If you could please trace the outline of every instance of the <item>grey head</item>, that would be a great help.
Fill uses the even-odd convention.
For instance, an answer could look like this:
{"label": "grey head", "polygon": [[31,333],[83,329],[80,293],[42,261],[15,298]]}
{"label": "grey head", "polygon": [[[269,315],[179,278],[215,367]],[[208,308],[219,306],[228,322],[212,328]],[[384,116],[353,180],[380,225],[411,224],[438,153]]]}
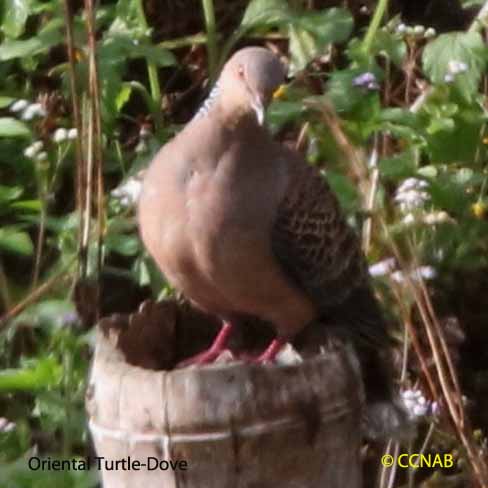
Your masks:
{"label": "grey head", "polygon": [[255,113],[258,123],[262,125],[265,110],[272,98],[273,93],[285,80],[286,73],[285,67],[276,55],[266,48],[258,47],[248,47],[238,51],[228,60],[223,69],[216,86],[202,108],[206,111],[218,100],[225,111],[234,116],[238,116],[251,113]]}

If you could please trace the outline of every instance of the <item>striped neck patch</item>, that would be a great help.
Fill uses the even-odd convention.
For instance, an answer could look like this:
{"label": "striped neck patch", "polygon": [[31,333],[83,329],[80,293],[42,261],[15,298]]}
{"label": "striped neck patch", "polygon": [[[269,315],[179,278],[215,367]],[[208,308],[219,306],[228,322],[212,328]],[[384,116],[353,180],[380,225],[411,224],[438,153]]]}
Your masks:
{"label": "striped neck patch", "polygon": [[219,86],[218,81],[212,89],[207,97],[198,110],[193,119],[201,118],[202,116],[206,116],[213,105],[215,101],[219,94]]}

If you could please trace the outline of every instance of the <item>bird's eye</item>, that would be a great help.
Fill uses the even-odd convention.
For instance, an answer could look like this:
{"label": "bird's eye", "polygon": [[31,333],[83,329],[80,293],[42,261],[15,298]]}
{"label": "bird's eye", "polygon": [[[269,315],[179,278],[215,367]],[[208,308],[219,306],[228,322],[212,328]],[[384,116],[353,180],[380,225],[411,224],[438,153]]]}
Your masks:
{"label": "bird's eye", "polygon": [[239,77],[243,78],[244,76],[244,69],[243,65],[239,65],[238,69],[238,73]]}

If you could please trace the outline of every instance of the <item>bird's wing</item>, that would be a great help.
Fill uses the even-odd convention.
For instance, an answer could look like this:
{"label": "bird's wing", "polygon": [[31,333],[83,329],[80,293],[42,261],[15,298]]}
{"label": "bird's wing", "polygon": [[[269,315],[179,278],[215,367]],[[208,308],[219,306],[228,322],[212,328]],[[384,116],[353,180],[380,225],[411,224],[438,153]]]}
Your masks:
{"label": "bird's wing", "polygon": [[272,245],[274,254],[291,280],[311,298],[323,315],[340,327],[344,326],[355,339],[363,339],[367,342],[384,343],[386,339],[386,327],[379,307],[369,284],[369,276],[366,261],[361,249],[359,238],[345,220],[336,197],[326,181],[316,169],[288,153],[287,158],[290,163],[290,168],[288,188],[278,208],[272,230]]}

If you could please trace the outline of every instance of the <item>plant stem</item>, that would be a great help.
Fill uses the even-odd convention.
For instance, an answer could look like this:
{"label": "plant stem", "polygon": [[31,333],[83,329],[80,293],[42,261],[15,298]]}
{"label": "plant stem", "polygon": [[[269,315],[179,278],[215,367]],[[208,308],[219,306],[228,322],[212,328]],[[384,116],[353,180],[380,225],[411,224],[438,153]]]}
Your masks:
{"label": "plant stem", "polygon": [[49,169],[47,161],[40,161],[36,166],[36,175],[38,191],[38,198],[40,202],[40,212],[39,229],[38,231],[36,248],[35,259],[33,271],[31,289],[33,290],[37,288],[38,284],[41,263],[44,244],[45,232],[45,226],[47,214],[48,201],[48,173]]}
{"label": "plant stem", "polygon": [[64,6],[66,30],[66,45],[67,45],[70,88],[74,126],[78,132],[78,136],[75,141],[76,168],[75,177],[76,199],[76,208],[79,221],[78,228],[79,256],[80,254],[79,267],[81,276],[84,277],[87,269],[87,250],[82,247],[81,242],[81,236],[83,233],[83,222],[81,217],[84,207],[84,197],[83,186],[86,179],[83,154],[81,142],[82,134],[82,121],[80,107],[80,98],[76,74],[76,60],[74,40],[73,15],[69,0],[64,0]]}
{"label": "plant stem", "polygon": [[62,447],[62,453],[67,458],[72,451],[71,432],[71,411],[72,407],[71,394],[71,388],[73,383],[72,378],[73,363],[71,354],[63,354],[63,389],[65,405],[65,415],[62,428],[63,432]]}
{"label": "plant stem", "polygon": [[46,281],[24,299],[8,310],[4,315],[0,317],[0,330],[4,329],[9,324],[10,320],[23,311],[26,307],[35,302],[56,285],[62,286],[66,278],[73,275],[74,273],[69,274],[69,269],[75,262],[78,256],[73,256],[63,267],[60,272],[54,275]]}
{"label": "plant stem", "polygon": [[11,300],[8,283],[7,277],[5,273],[2,261],[0,260],[0,297],[6,310],[10,308],[11,304]]}
{"label": "plant stem", "polygon": [[209,77],[211,84],[215,79],[218,60],[217,37],[214,7],[213,0],[202,0],[202,4],[207,35],[208,67],[209,65]]}
{"label": "plant stem", "polygon": [[[162,118],[160,110],[162,97],[157,68],[156,64],[154,62],[147,60],[147,69],[151,93],[154,108],[153,115],[157,130],[162,128]],[[149,26],[145,14],[142,0],[138,0],[136,3],[138,16],[138,20],[146,32],[149,28]]]}
{"label": "plant stem", "polygon": [[381,24],[384,15],[387,9],[388,4],[388,0],[379,0],[377,5],[372,19],[370,23],[366,34],[362,43],[362,49],[365,54],[369,54],[374,38]]}

